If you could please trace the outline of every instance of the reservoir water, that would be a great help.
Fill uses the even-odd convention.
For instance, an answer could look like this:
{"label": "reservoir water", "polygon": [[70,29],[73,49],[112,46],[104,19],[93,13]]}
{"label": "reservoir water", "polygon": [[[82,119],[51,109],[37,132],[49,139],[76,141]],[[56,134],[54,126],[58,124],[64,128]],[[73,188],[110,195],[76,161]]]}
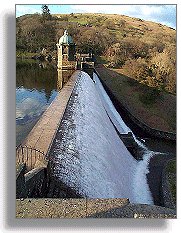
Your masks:
{"label": "reservoir water", "polygon": [[56,96],[58,92],[59,87],[58,86],[58,81],[56,65],[55,63],[43,62],[39,62],[32,59],[27,59],[21,60],[17,59],[16,68],[16,145],[18,146],[28,134],[36,123],[42,114],[45,110],[50,104]]}

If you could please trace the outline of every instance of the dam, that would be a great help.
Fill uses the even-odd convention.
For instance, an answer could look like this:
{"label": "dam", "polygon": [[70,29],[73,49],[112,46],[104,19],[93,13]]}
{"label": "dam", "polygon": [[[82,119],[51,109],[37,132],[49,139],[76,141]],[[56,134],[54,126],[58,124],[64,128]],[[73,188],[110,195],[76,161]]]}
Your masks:
{"label": "dam", "polygon": [[[16,179],[17,216],[33,216],[37,217],[37,213],[44,217],[76,217],[91,216],[109,209],[113,218],[112,210],[117,211],[118,206],[123,212],[118,214],[119,217],[127,217],[142,218],[145,212],[148,217],[157,213],[157,206],[153,207],[153,197],[148,184],[149,162],[154,155],[161,154],[148,148],[142,139],[137,138],[122,118],[122,113],[118,113],[100,81],[101,77],[94,68],[93,54],[84,54],[79,57],[75,53],[75,45],[66,30],[57,45],[58,51],[57,79],[53,72],[47,78],[47,87],[44,91],[44,79],[40,82],[36,92],[30,95],[32,86],[27,81],[26,86],[31,87],[28,91],[18,85],[19,92],[23,98],[20,102],[17,109],[17,120],[21,137],[17,142],[18,146],[16,152],[16,164],[17,168]],[[158,216],[169,217],[164,214],[176,212],[162,208],[158,212]],[[39,96],[40,101],[35,104],[33,100],[35,94]],[[53,208],[47,213],[47,204]],[[30,131],[30,126],[33,126],[29,134],[22,133]],[[28,102],[31,108],[23,105]],[[49,86],[53,80],[55,85]],[[34,203],[39,208],[33,208]],[[43,207],[45,213],[41,215]],[[130,215],[126,214],[132,209]],[[28,129],[25,128],[29,121]],[[24,75],[21,79],[24,83]],[[40,68],[44,66],[39,63]],[[38,80],[36,75],[34,81]],[[25,139],[19,144],[23,137]]]}
{"label": "dam", "polygon": [[[17,157],[20,162],[26,162],[26,166],[29,171],[35,167],[36,163],[36,157],[46,157],[51,165],[51,178],[62,183],[82,197],[95,198],[127,198],[134,203],[152,204],[153,202],[147,181],[147,177],[149,160],[155,153],[154,151],[149,151],[143,143],[136,138],[130,128],[126,125],[109,98],[100,81],[98,75],[94,72],[92,78],[85,72],[78,70],[71,75],[62,89],[61,87],[64,79],[65,70],[62,75],[58,71],[58,84],[59,92],[56,97],[47,109],[17,150]],[[129,134],[130,132],[133,136],[134,140],[137,145],[144,153],[143,160],[136,160],[124,144],[120,136]],[[50,192],[49,197],[55,195]]]}
{"label": "dam", "polygon": [[[80,71],[66,109],[62,120],[49,152],[49,157],[53,171],[53,176],[60,180],[73,189],[79,194],[84,197],[95,198],[127,198],[134,203],[142,201],[151,204],[152,202],[151,194],[147,184],[143,182],[143,186],[136,188],[140,183],[138,178],[142,174],[137,172],[139,165],[142,161],[138,162],[130,153],[120,139],[115,129],[114,123],[120,133],[127,133],[131,131],[125,124],[115,109],[103,88],[98,77],[94,72],[94,82],[87,73]],[[137,197],[142,195],[141,200]]]}
{"label": "dam", "polygon": [[[38,196],[28,196],[24,199],[17,199],[17,210],[16,214],[18,218],[24,216],[37,218],[37,213],[45,218],[49,218],[49,214],[53,217],[67,218],[87,217],[101,214],[102,208],[107,211],[103,216],[108,217],[112,216],[138,218],[156,216],[160,218],[175,217],[175,211],[162,207],[154,206],[153,198],[148,185],[146,176],[149,171],[148,166],[150,158],[158,152],[148,150],[146,146],[135,137],[131,130],[124,122],[114,107],[109,97],[106,93],[98,77],[94,72],[93,79],[86,73],[82,71],[76,71],[62,89],[55,99],[42,116],[23,143],[35,143],[37,149],[43,148],[46,143],[47,157],[49,165],[49,193]],[[26,188],[27,186],[29,191],[42,188],[41,177],[45,170],[40,162],[40,167],[36,167],[29,172],[25,174]],[[119,134],[131,133],[132,133],[136,143],[144,152],[143,160],[136,160],[128,150],[119,136]],[[50,191],[52,180],[56,180],[58,185],[60,185],[52,196]],[[57,125],[58,129],[54,126],[52,136],[46,137],[46,131],[50,131],[52,123]],[[59,195],[66,188],[68,195],[63,196]],[[37,129],[44,133],[35,139],[37,133]],[[32,202],[40,207],[34,213],[34,208]],[[50,211],[46,212],[47,204],[51,207]],[[62,98],[62,94],[66,96],[66,100]],[[63,213],[60,208],[64,209]],[[47,118],[46,122],[43,120]]]}

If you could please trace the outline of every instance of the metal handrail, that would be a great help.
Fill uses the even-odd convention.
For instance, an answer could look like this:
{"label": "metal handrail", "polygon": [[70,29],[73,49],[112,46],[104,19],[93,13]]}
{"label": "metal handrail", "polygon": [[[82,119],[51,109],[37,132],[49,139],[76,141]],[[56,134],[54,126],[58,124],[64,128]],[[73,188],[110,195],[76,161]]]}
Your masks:
{"label": "metal handrail", "polygon": [[45,153],[44,152],[39,150],[35,148],[30,147],[25,145],[21,145],[21,144],[17,147],[16,148],[16,162],[19,163],[25,163],[27,168],[27,170],[29,170],[33,169],[38,159],[41,159],[47,161],[47,157]]}

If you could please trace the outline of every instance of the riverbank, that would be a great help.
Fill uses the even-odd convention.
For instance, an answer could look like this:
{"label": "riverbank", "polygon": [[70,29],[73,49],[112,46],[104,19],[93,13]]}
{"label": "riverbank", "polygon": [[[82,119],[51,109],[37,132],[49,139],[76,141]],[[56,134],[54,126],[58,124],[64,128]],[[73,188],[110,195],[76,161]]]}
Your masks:
{"label": "riverbank", "polygon": [[106,68],[102,65],[99,65],[96,69],[101,77],[101,79],[117,100],[121,105],[126,107],[126,108],[130,113],[133,116],[140,122],[153,129],[160,131],[175,133],[176,129],[176,97],[167,93],[157,91],[154,89],[138,83],[138,82],[124,75],[119,74],[115,69],[110,69]]}

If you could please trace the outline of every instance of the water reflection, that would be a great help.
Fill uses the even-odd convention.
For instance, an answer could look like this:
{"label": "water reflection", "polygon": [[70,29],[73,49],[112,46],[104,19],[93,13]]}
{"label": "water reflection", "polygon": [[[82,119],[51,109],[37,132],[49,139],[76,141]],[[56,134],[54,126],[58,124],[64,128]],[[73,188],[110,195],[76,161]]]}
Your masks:
{"label": "water reflection", "polygon": [[71,76],[74,70],[57,70],[57,66],[56,62],[38,61],[26,59],[24,60],[17,60],[16,67],[16,144],[19,145],[24,139],[28,134],[36,123],[42,114],[50,104]]}
{"label": "water reflection", "polygon": [[16,72],[16,87],[19,88],[24,88],[24,89],[32,91],[32,90],[36,90],[39,92],[44,93],[48,101],[52,94],[53,90],[56,90],[57,76],[57,72],[55,68],[51,63],[45,62],[38,63],[33,60],[32,61],[27,60],[25,61],[17,61]]}
{"label": "water reflection", "polygon": [[47,107],[53,100],[57,94],[57,75],[56,64],[47,62],[42,62],[40,63],[36,61],[27,59],[25,60],[17,60],[16,69],[16,145],[20,144],[22,141],[28,134]]}

